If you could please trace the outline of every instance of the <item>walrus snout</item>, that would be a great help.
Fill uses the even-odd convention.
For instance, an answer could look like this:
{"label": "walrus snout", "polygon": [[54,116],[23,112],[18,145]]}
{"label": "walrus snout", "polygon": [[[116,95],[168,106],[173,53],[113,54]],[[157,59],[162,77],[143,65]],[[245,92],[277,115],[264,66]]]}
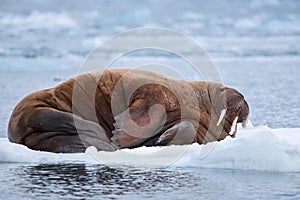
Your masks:
{"label": "walrus snout", "polygon": [[236,90],[231,88],[226,88],[226,94],[227,110],[226,114],[231,122],[233,122],[237,116],[237,123],[242,123],[243,127],[246,125],[249,114],[249,108],[248,104],[244,98],[244,96]]}
{"label": "walrus snout", "polygon": [[235,126],[235,124],[240,123],[245,127],[246,125],[249,113],[249,107],[244,97],[240,92],[233,88],[224,86],[224,85],[216,83],[208,83],[208,92],[213,109],[217,117],[216,125],[218,126],[221,125],[224,120],[228,123],[224,124],[227,128],[228,132],[230,132],[231,126]]}

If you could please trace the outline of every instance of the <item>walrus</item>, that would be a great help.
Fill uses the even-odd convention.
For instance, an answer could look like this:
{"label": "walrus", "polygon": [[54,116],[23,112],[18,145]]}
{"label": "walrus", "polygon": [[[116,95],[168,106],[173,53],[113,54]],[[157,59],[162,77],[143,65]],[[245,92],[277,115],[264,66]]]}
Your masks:
{"label": "walrus", "polygon": [[78,75],[52,88],[41,90],[28,95],[17,104],[11,115],[8,126],[8,137],[10,142],[26,145],[29,149],[59,153],[73,153],[84,152],[88,146],[94,146],[100,151],[113,151],[124,148],[133,148],[143,146],[153,146],[180,145],[196,143],[203,144],[210,142],[223,140],[227,136],[235,137],[238,123],[246,124],[249,113],[249,107],[243,95],[235,89],[214,82],[176,80],[160,74],[146,70],[136,69],[111,69],[107,70],[97,70]]}

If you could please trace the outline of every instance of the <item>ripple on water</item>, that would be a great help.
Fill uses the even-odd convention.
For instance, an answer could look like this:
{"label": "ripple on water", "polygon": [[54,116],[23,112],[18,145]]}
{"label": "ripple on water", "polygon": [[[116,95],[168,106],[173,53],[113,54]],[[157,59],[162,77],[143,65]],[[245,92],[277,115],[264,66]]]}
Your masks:
{"label": "ripple on water", "polygon": [[235,199],[255,198],[266,199],[291,197],[296,198],[300,197],[299,187],[300,183],[300,175],[297,173],[281,173],[216,169],[186,168],[138,168],[131,166],[113,166],[77,164],[45,164],[31,165],[9,164],[1,164],[0,169],[3,173],[0,174],[0,198],[11,199],[30,199],[34,198],[43,199],[82,199],[86,198],[91,199],[139,199],[143,198],[172,199],[216,199],[220,198]]}

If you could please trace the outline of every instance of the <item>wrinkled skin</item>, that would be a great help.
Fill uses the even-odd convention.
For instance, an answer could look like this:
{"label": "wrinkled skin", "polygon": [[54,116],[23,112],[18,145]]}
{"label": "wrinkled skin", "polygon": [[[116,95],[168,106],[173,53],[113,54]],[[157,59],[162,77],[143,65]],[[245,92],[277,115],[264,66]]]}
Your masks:
{"label": "wrinkled skin", "polygon": [[122,148],[132,148],[142,146],[159,146],[175,144],[188,144],[195,143],[204,144],[209,142],[222,140],[227,136],[235,137],[236,131],[236,123],[246,123],[249,112],[249,108],[243,96],[236,90],[216,83],[202,82],[190,82],[171,79],[156,73],[143,70],[115,69],[103,71],[95,71],[72,78],[53,88],[35,92],[27,96],[17,105],[12,114],[9,122],[8,135],[10,141],[25,145],[34,150],[69,153],[82,152],[89,146],[95,146],[98,150],[111,151]]}

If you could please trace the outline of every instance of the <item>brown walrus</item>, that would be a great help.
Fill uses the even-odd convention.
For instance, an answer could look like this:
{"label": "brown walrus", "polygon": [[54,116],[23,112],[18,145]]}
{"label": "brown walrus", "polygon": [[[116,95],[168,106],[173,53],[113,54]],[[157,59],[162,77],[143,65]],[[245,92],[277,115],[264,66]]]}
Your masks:
{"label": "brown walrus", "polygon": [[25,97],[15,108],[10,119],[8,129],[8,137],[11,142],[22,144],[34,150],[69,153],[82,152],[89,146],[95,146],[98,150],[111,151],[121,148],[130,148],[142,146],[157,146],[175,144],[190,144],[195,142],[202,144],[209,142],[222,140],[227,136],[235,137],[237,123],[245,123],[249,113],[249,108],[243,96],[236,90],[216,83],[196,81],[192,82],[172,79],[156,73],[144,70],[116,69],[101,71],[95,71],[79,75],[64,82],[55,87],[35,92]]}

